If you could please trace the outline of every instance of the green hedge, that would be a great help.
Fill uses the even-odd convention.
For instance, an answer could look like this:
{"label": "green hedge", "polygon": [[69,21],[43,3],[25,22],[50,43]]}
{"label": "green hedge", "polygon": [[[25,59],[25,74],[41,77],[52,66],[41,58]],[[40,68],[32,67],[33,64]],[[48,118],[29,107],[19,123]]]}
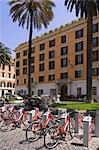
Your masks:
{"label": "green hedge", "polygon": [[53,103],[52,107],[57,108],[64,108],[71,109],[84,110],[99,110],[99,103],[92,103],[78,102],[64,102],[66,103],[54,104]]}

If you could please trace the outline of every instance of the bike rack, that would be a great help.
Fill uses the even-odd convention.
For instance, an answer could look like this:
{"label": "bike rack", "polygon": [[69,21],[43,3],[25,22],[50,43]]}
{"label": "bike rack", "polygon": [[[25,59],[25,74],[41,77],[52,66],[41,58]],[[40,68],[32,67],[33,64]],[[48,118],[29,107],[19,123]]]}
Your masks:
{"label": "bike rack", "polygon": [[98,137],[99,137],[99,110],[96,110],[95,123],[95,136]]}
{"label": "bike rack", "polygon": [[89,143],[91,139],[91,125],[92,117],[90,116],[85,116],[83,120],[83,146],[84,146],[88,147],[89,145]]}

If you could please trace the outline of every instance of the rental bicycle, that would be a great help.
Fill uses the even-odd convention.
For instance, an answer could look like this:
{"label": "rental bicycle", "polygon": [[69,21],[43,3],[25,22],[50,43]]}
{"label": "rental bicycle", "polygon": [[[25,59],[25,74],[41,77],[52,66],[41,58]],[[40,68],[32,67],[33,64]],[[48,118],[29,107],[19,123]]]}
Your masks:
{"label": "rental bicycle", "polygon": [[[25,109],[20,109],[19,111],[17,110],[13,110],[12,112],[11,108],[9,108],[9,112],[7,116],[4,116],[4,113],[1,114],[2,121],[0,123],[0,127],[1,131],[8,131],[15,128],[20,126],[23,125],[26,127],[28,127],[30,123],[29,121],[27,123],[26,120],[29,120],[29,117],[28,111],[23,110]],[[34,110],[34,114],[32,118],[32,120],[36,120],[37,119],[38,111]]]}
{"label": "rental bicycle", "polygon": [[60,120],[57,120],[58,124],[59,125],[55,124],[57,125],[53,125],[47,129],[46,134],[44,136],[44,143],[45,147],[48,147],[46,148],[51,149],[57,146],[59,142],[59,140],[62,140],[68,142],[66,141],[72,140],[72,139],[74,136],[74,123],[73,118],[70,117],[70,114],[74,113],[72,112],[73,113],[68,114],[70,113],[66,114],[67,113],[62,114],[62,117],[61,115]]}
{"label": "rental bicycle", "polygon": [[26,130],[26,138],[29,142],[33,142],[38,140],[40,137],[44,136],[45,133],[47,129],[51,124],[52,126],[53,118],[50,112],[48,111],[49,112],[45,112],[42,116],[42,117],[38,119],[38,120],[31,123]]}

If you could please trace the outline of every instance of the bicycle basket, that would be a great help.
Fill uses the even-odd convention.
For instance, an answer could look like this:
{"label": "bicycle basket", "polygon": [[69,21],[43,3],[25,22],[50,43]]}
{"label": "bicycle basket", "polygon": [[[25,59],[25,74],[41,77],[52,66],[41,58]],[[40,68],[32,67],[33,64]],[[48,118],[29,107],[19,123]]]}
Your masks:
{"label": "bicycle basket", "polygon": [[42,118],[43,122],[46,122],[50,117],[50,112],[47,112],[43,114]]}
{"label": "bicycle basket", "polygon": [[60,126],[64,126],[65,125],[68,118],[68,114],[62,114],[61,118],[60,119]]}

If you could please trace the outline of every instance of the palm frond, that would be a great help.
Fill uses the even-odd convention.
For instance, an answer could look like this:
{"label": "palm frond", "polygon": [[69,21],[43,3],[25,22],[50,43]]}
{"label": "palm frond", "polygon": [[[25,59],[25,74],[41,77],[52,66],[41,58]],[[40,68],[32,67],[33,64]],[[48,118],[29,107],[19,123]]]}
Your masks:
{"label": "palm frond", "polygon": [[76,17],[77,15],[77,18],[80,14],[81,19],[83,17],[87,18],[88,13],[90,13],[91,16],[96,16],[98,14],[99,10],[99,0],[65,0],[65,4],[64,5],[68,8],[66,9],[70,10],[70,13],[72,11],[75,6]]}
{"label": "palm frond", "polygon": [[11,56],[11,52],[9,48],[4,45],[4,44],[0,42],[0,63],[4,64],[8,64],[10,62]]}

